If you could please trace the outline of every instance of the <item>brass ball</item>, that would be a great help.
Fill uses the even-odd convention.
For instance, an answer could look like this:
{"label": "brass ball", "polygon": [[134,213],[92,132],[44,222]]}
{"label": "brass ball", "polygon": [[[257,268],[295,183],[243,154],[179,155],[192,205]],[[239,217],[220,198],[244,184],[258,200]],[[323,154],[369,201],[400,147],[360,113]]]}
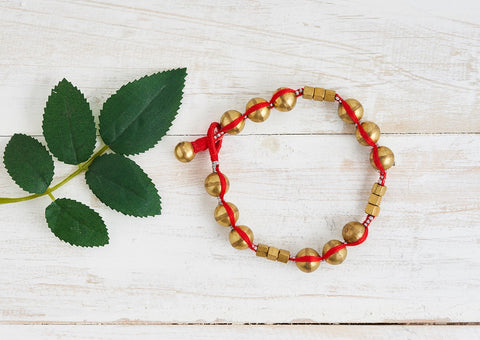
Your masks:
{"label": "brass ball", "polygon": [[[379,146],[381,147],[378,147],[378,154],[380,162],[385,170],[389,169],[390,168],[395,164],[394,155],[392,151],[387,147],[383,146]],[[370,154],[370,164],[371,164],[373,168],[378,169],[374,162],[373,157],[373,149]]]}
{"label": "brass ball", "polygon": [[[221,225],[226,227],[231,225],[231,223],[229,217],[225,208],[223,205],[219,204],[215,209],[214,214],[215,220]],[[232,203],[228,202],[225,204],[228,204],[232,211],[233,209],[235,222],[238,220],[239,216],[239,212],[238,208]]]}
{"label": "brass ball", "polygon": [[[206,191],[209,195],[217,197],[220,194],[221,190],[221,185],[220,178],[219,174],[214,172],[214,173],[209,174],[206,178],[204,182],[204,184]],[[225,179],[226,183],[226,188],[225,192],[227,192],[229,188],[229,181],[227,177],[228,176],[223,175]]]}
{"label": "brass ball", "polygon": [[[262,108],[252,112],[247,116],[249,119],[255,122],[262,122],[266,120],[269,117],[270,113],[270,107],[266,106]],[[248,102],[246,106],[246,110],[250,109],[253,106],[260,103],[267,102],[265,99],[256,97],[252,99]]]}
{"label": "brass ball", "polygon": [[[221,117],[220,122],[222,128],[226,126],[238,118],[243,115],[238,111],[234,110],[229,110],[224,113]],[[245,121],[243,118],[236,126],[231,129],[226,132],[232,135],[240,133],[243,129],[245,125]]]}
{"label": "brass ball", "polygon": [[[232,246],[236,249],[242,250],[248,248],[248,245],[246,241],[242,239],[242,238],[238,232],[234,229],[230,232],[229,236],[229,240]],[[236,226],[246,233],[249,238],[252,243],[254,238],[252,230],[249,227],[241,225],[243,226]]]}
{"label": "brass ball", "polygon": [[[379,140],[380,136],[380,129],[376,124],[372,122],[367,121],[362,123],[361,124],[367,134],[372,140],[375,143]],[[365,146],[369,146],[369,145],[365,140],[360,133],[359,129],[357,127],[355,134],[357,141],[361,144]]]}
{"label": "brass ball", "polygon": [[359,222],[355,221],[353,221],[348,223],[344,226],[342,231],[342,235],[346,243],[352,243],[356,242],[364,235],[365,231],[365,226]]}
{"label": "brass ball", "polygon": [[176,145],[174,152],[175,155],[178,160],[185,163],[190,161],[194,159],[195,155],[194,148],[193,150],[193,145],[189,142],[181,142]]}
{"label": "brass ball", "polygon": [[[360,102],[359,102],[355,99],[346,99],[347,104],[348,104],[355,114],[356,117],[360,120],[363,116],[364,110]],[[354,123],[354,122],[350,117],[346,111],[341,103],[339,104],[338,113],[339,117],[345,122],[350,123]]]}
{"label": "brass ball", "polygon": [[[297,267],[302,271],[308,273],[315,271],[319,266],[320,265],[320,261],[316,261],[314,262],[296,262]],[[311,248],[304,248],[298,252],[296,256],[297,258],[305,256],[314,256],[318,257],[320,256],[317,251]]]}
{"label": "brass ball", "polygon": [[[295,106],[297,101],[297,98],[294,92],[289,92],[283,94],[276,99],[273,104],[276,109],[280,111],[285,112],[292,110]],[[286,88],[282,87],[277,89],[277,91],[279,91]]]}
{"label": "brass ball", "polygon": [[[346,258],[347,254],[347,250],[348,249],[344,248],[329,256],[326,260],[329,264],[336,265],[341,264]],[[341,244],[342,244],[342,242],[338,240],[332,240],[328,242],[327,242],[323,248],[322,252],[322,256],[323,256],[332,248]]]}

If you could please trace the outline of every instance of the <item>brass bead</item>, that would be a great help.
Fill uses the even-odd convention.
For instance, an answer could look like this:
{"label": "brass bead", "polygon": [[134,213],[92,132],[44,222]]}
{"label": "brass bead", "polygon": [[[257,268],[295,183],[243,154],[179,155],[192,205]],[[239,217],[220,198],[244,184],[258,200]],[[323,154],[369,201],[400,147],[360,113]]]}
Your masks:
{"label": "brass bead", "polygon": [[263,244],[258,244],[256,254],[256,256],[262,257],[266,257],[268,252],[269,247],[267,245]]}
{"label": "brass bead", "polygon": [[303,90],[302,98],[303,97],[305,99],[313,99],[314,92],[314,88],[309,86],[305,86]]}
{"label": "brass bead", "polygon": [[335,100],[336,91],[332,90],[325,89],[325,95],[324,99],[325,101],[334,102]]}
{"label": "brass bead", "polygon": [[[291,110],[295,107],[297,99],[297,98],[294,92],[289,92],[283,94],[277,98],[276,99],[273,104],[276,109],[282,112],[286,112]],[[279,91],[284,89],[286,88],[282,87],[277,89],[277,91]]]}
{"label": "brass bead", "polygon": [[175,155],[178,160],[185,163],[190,161],[194,159],[195,155],[194,148],[193,150],[193,145],[189,142],[181,142],[176,145],[174,152]]}
{"label": "brass bead", "polygon": [[[380,130],[378,126],[376,124],[372,122],[367,121],[362,123],[361,124],[361,125],[367,134],[370,138],[375,143],[379,140],[380,136]],[[368,146],[370,145],[365,141],[365,140],[360,133],[359,129],[357,127],[355,134],[355,136],[358,142],[363,145]]]}
{"label": "brass bead", "polygon": [[[340,264],[346,259],[347,253],[347,249],[343,248],[329,256],[326,260],[329,264],[336,265]],[[337,246],[342,244],[342,242],[338,240],[329,240],[331,241],[327,242],[323,248],[322,252],[322,256],[323,256],[331,249]]]}
{"label": "brass bead", "polygon": [[288,250],[280,249],[279,252],[278,256],[277,261],[284,263],[287,263],[289,260],[290,256],[290,252]]}
{"label": "brass bead", "polygon": [[[204,182],[204,184],[206,191],[209,195],[217,197],[220,194],[221,190],[221,184],[219,174],[214,172],[214,173],[209,174],[206,178]],[[229,188],[229,182],[228,178],[224,174],[224,176],[226,183],[226,188],[225,192],[227,192]]]}
{"label": "brass bead", "polygon": [[[220,120],[220,124],[222,128],[226,126],[232,122],[237,119],[242,115],[239,111],[233,110],[228,110],[222,115]],[[226,132],[233,135],[240,133],[243,129],[245,125],[245,121],[243,118],[236,126]]]}
{"label": "brass bead", "polygon": [[269,247],[267,254],[267,259],[274,261],[276,261],[278,257],[279,253],[279,249],[274,247]]}
{"label": "brass bead", "polygon": [[359,222],[354,221],[348,223],[344,226],[342,231],[342,235],[346,243],[352,243],[356,242],[364,235],[365,231],[365,226]]}
{"label": "brass bead", "polygon": [[[232,246],[236,249],[242,250],[248,248],[248,245],[246,241],[242,239],[242,238],[238,232],[234,229],[230,232],[229,236],[229,240]],[[252,230],[246,226],[241,225],[243,226],[236,226],[246,233],[249,238],[252,243],[254,238]]]}
{"label": "brass bead", "polygon": [[[302,271],[308,273],[315,271],[319,266],[320,265],[320,261],[316,261],[314,262],[296,262],[297,267]],[[298,252],[296,256],[297,258],[305,256],[312,256],[319,257],[319,255],[317,251],[311,248],[304,248]]]}
{"label": "brass bead", "polygon": [[315,88],[314,91],[313,99],[316,101],[323,101],[324,99],[325,93],[325,89],[323,88]]}
{"label": "brass bead", "polygon": [[[383,146],[379,146],[381,147],[378,147],[378,154],[380,162],[385,170],[389,169],[390,168],[395,164],[394,155],[392,151],[387,147]],[[373,149],[370,154],[370,163],[374,168],[378,170],[378,169],[374,162],[373,157]]]}
{"label": "brass bead", "polygon": [[380,205],[382,197],[372,193],[373,194],[370,194],[368,201],[368,203],[378,206]]}
{"label": "brass bead", "polygon": [[[225,226],[230,226],[231,224],[229,217],[225,208],[223,205],[219,204],[215,209],[214,214],[215,219],[220,225]],[[233,211],[234,212],[234,216],[235,222],[238,220],[239,216],[239,211],[237,207],[232,203],[228,202],[226,202]]]}
{"label": "brass bead", "polygon": [[365,209],[365,213],[369,215],[376,216],[378,216],[380,211],[380,207],[372,204],[371,203],[367,203],[367,205]]}
{"label": "brass bead", "polygon": [[[360,120],[363,116],[364,110],[361,104],[355,99],[347,99],[346,102],[354,112],[356,117]],[[345,122],[350,123],[354,123],[353,121],[348,114],[341,103],[340,102],[338,109],[338,114],[341,119]]]}
{"label": "brass bead", "polygon": [[[255,122],[262,122],[266,120],[269,116],[270,114],[270,108],[267,106],[264,107],[250,113],[247,117],[251,120]],[[252,99],[248,102],[246,106],[246,110],[250,109],[253,106],[260,103],[266,102],[268,103],[265,99],[256,97]]]}
{"label": "brass bead", "polygon": [[372,187],[372,188],[371,192],[379,196],[383,196],[385,193],[387,189],[387,186],[381,185],[377,183],[374,183]]}

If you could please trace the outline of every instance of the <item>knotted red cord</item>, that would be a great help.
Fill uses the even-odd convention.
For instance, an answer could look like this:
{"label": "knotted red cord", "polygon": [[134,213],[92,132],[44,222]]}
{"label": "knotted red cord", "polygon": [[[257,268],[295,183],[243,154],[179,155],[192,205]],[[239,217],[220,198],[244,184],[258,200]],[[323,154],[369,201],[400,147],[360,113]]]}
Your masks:
{"label": "knotted red cord", "polygon": [[[275,100],[284,94],[294,92],[298,98],[303,92],[303,88],[296,90],[286,88],[277,91],[272,97],[269,102],[262,102],[254,105],[248,109],[239,117],[222,128],[218,122],[211,123],[206,136],[199,138],[192,142],[193,148],[195,153],[208,149],[214,170],[219,176],[221,188],[219,199],[225,209],[230,221],[232,227],[247,244],[251,250],[256,251],[257,247],[243,230],[236,226],[235,216],[233,211],[224,198],[227,186],[225,177],[221,171],[218,161],[218,154],[221,148],[224,135],[228,131],[235,127],[251,113],[265,107],[273,107]],[[363,138],[373,149],[372,157],[374,162],[380,173],[379,184],[384,185],[386,177],[386,173],[380,161],[378,153],[378,146],[370,137],[364,129],[353,111],[346,101],[345,101],[336,93],[335,98],[343,107],[358,129],[360,134]],[[322,256],[314,256],[290,257],[289,260],[297,262],[317,262],[327,259],[335,253],[346,247],[355,246],[364,242],[368,235],[368,227],[375,217],[368,214],[363,223],[365,227],[365,231],[361,238],[355,242],[349,243],[343,243],[330,249]]]}

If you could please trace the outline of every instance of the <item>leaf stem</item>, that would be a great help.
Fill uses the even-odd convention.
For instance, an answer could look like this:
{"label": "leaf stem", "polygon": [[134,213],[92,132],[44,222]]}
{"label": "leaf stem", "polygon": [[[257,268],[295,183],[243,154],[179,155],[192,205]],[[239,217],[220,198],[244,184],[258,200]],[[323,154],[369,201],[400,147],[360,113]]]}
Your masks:
{"label": "leaf stem", "polygon": [[56,200],[51,193],[59,188],[84,171],[88,170],[88,168],[95,159],[109,149],[109,148],[106,144],[90,158],[90,159],[83,163],[79,164],[78,169],[64,179],[60,182],[52,187],[47,188],[45,192],[41,194],[35,194],[22,197],[14,198],[6,198],[0,197],[0,204],[4,204],[20,202],[30,200],[47,195],[53,200]]}

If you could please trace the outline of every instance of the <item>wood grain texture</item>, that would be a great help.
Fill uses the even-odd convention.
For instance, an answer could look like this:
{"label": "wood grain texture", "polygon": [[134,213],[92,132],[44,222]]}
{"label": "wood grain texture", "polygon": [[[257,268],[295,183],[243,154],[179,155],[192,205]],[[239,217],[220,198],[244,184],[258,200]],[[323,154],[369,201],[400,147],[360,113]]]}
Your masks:
{"label": "wood grain texture", "polygon": [[[68,246],[52,236],[43,219],[48,198],[1,207],[0,222],[3,231],[0,246],[0,334],[46,337],[91,338],[112,335],[175,336],[197,334],[203,337],[252,334],[250,328],[166,326],[171,323],[447,323],[480,321],[480,181],[480,120],[476,111],[480,104],[480,4],[472,1],[412,1],[380,3],[376,1],[210,1],[24,1],[0,1],[0,118],[0,151],[15,131],[40,136],[43,108],[52,87],[65,76],[84,92],[96,116],[107,97],[127,81],[164,69],[187,66],[188,74],[182,107],[167,137],[154,149],[134,158],[152,178],[162,196],[163,214],[157,218],[135,219],[108,210],[88,191],[83,178],[77,178],[57,192],[56,197],[71,197],[91,205],[106,219],[112,244],[102,249],[86,249]],[[247,101],[254,96],[269,97],[279,86],[299,87],[307,85],[336,89],[344,98],[355,97],[365,106],[365,119],[377,122],[383,134],[379,142],[395,151],[397,166],[390,171],[380,217],[373,223],[368,242],[349,251],[346,262],[340,266],[321,265],[316,272],[306,276],[291,264],[285,265],[256,258],[250,251],[236,251],[227,243],[228,230],[217,225],[212,218],[216,201],[203,191],[203,180],[210,170],[207,154],[199,154],[191,164],[179,164],[171,151],[177,142],[203,136],[209,124],[230,108],[242,111]],[[222,168],[232,183],[227,198],[240,208],[240,222],[253,228],[256,240],[293,251],[309,246],[320,249],[327,240],[341,237],[342,224],[363,217],[363,209],[376,174],[368,163],[368,149],[356,143],[352,128],[338,119],[335,104],[300,100],[291,113],[274,112],[265,124],[248,124],[240,136],[227,136],[221,153]],[[318,338],[478,338],[478,327],[445,327],[331,326],[278,328],[267,326],[255,331],[268,336]],[[0,196],[23,195],[0,165]],[[72,167],[56,163],[55,183],[72,171]],[[109,323],[113,325],[73,327],[59,323]],[[154,329],[149,323],[166,325]]]}

